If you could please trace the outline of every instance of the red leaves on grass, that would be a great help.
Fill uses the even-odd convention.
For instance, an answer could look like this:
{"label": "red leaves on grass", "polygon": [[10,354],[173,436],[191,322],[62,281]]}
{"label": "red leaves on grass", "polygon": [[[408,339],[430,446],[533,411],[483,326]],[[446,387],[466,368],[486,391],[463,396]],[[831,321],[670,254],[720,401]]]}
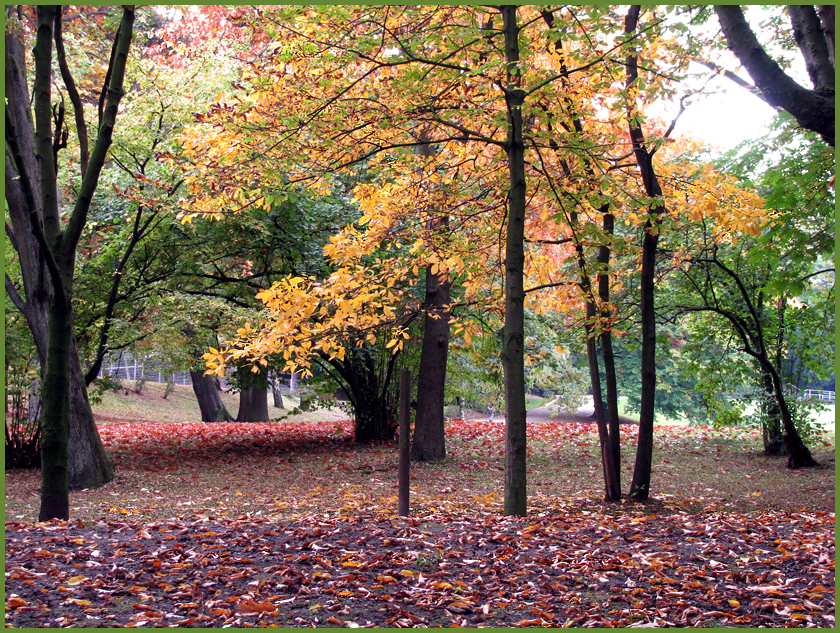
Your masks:
{"label": "red leaves on grass", "polygon": [[119,450],[136,446],[155,447],[165,451],[174,449],[199,450],[204,447],[216,450],[247,445],[258,447],[273,443],[295,446],[300,446],[310,442],[323,442],[326,438],[341,439],[352,437],[352,420],[338,422],[224,423],[181,423],[177,424],[155,423],[132,424],[127,423],[99,425],[99,433],[106,446]]}
{"label": "red leaves on grass", "polygon": [[163,469],[175,467],[185,460],[193,459],[204,460],[227,454],[276,454],[329,443],[353,441],[353,424],[350,420],[338,422],[228,423],[147,423],[137,424],[127,423],[100,425],[98,429],[104,445],[117,459],[128,454],[132,460],[147,458],[151,469]]}

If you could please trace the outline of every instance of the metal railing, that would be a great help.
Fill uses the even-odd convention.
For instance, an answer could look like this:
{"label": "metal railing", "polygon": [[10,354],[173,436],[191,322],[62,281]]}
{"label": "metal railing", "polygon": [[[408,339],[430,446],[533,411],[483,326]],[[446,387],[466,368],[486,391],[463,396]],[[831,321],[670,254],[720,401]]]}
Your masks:
{"label": "metal railing", "polygon": [[817,399],[821,400],[835,402],[835,392],[831,391],[811,389],[805,389],[802,395],[802,399]]}
{"label": "metal railing", "polygon": [[151,365],[150,359],[136,358],[128,352],[123,352],[115,357],[106,358],[100,371],[100,375],[107,374],[115,379],[140,380],[144,378],[148,381],[158,383],[168,382],[168,378],[177,385],[191,385],[192,381],[189,372],[161,372]]}

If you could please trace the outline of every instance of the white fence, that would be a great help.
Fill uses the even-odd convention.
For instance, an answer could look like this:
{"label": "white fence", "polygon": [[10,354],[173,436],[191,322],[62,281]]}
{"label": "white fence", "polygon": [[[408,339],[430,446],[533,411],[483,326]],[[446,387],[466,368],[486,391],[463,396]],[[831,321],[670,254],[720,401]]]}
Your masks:
{"label": "white fence", "polygon": [[803,392],[802,399],[817,399],[821,400],[835,402],[835,392],[833,391],[807,389]]}
{"label": "white fence", "polygon": [[[183,385],[191,385],[192,381],[189,372],[166,372],[165,368],[155,368],[152,359],[135,358],[131,353],[126,351],[121,353],[115,357],[108,357],[102,365],[99,376],[106,374],[115,379],[123,379],[135,381],[145,379],[150,382],[161,383],[168,382],[169,379],[176,384]],[[158,370],[164,369],[164,373]]]}

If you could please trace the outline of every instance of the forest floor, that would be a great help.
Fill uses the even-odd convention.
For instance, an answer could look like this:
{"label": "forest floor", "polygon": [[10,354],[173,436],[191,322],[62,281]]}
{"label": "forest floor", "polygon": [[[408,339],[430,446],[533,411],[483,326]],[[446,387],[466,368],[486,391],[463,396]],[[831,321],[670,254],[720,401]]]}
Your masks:
{"label": "forest floor", "polygon": [[[412,464],[410,519],[396,517],[397,445],[354,445],[351,423],[337,411],[259,424],[204,424],[184,412],[151,389],[129,405],[127,394],[97,407],[100,434],[117,469],[115,480],[98,489],[71,493],[71,521],[36,523],[39,479],[36,471],[7,470],[5,511],[6,623],[14,627],[99,626],[287,627],[442,626],[694,626],[733,627],[834,625],[834,434],[810,444],[820,468],[789,472],[783,459],[762,455],[760,435],[751,430],[661,425],[656,431],[651,501],[603,503],[596,430],[590,421],[530,421],[529,428],[528,518],[502,517],[504,423],[481,420],[447,422],[447,459],[437,464]],[[635,427],[622,425],[623,483],[627,487],[633,467]]]}

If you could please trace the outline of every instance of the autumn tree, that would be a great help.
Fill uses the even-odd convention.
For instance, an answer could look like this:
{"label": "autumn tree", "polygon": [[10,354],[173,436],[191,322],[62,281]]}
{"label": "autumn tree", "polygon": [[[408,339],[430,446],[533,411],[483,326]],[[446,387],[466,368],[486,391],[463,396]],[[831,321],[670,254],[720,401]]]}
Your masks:
{"label": "autumn tree", "polygon": [[[507,218],[504,224],[505,316],[503,351],[506,379],[506,419],[508,426],[506,481],[506,514],[525,514],[525,417],[523,336],[524,316],[524,239],[526,208],[523,121],[522,107],[530,89],[546,91],[548,83],[534,77],[532,86],[525,85],[519,57],[520,33],[515,6],[486,13],[459,9],[433,10],[398,9],[400,21],[392,21],[391,9],[371,11],[372,20],[347,23],[379,27],[383,25],[398,54],[385,53],[375,38],[371,50],[361,46],[371,34],[353,38],[353,46],[315,38],[311,23],[298,27],[303,39],[330,52],[350,58],[355,71],[348,82],[339,85],[333,96],[326,98],[318,119],[308,120],[304,139],[316,136],[313,125],[336,129],[333,118],[340,113],[343,120],[371,120],[349,129],[345,125],[326,135],[332,142],[317,154],[315,165],[329,164],[331,169],[363,159],[377,166],[384,152],[416,144],[409,131],[419,125],[427,126],[430,142],[440,145],[440,162],[450,165],[435,177],[448,184],[465,174],[474,182],[482,176],[463,159],[465,148],[488,146],[494,154],[504,154],[508,173],[490,173],[483,159],[480,167],[507,192],[502,201],[497,195],[493,204],[505,203]],[[351,97],[372,89],[380,93],[376,100],[360,102]],[[465,85],[461,78],[475,76],[479,90],[475,98],[467,96],[472,87]],[[474,99],[474,112],[465,117],[459,114],[466,100]],[[435,42],[407,36],[425,32],[426,39],[440,33],[445,39]],[[398,109],[383,110],[379,103],[399,103],[401,98],[406,103]],[[383,82],[374,74],[402,77],[402,81]],[[495,40],[505,53],[497,56],[491,46]],[[462,187],[462,191],[478,193],[488,185],[472,188]],[[438,95],[428,93],[435,85],[442,88]],[[452,274],[454,259],[450,255],[447,267]],[[362,209],[370,198],[362,191]],[[388,127],[380,125],[384,113],[388,119]],[[475,73],[472,64],[488,69]],[[394,92],[386,102],[384,90]],[[437,16],[448,12],[449,22]],[[349,118],[347,108],[356,109]],[[336,13],[338,23],[345,16]],[[395,31],[391,24],[402,25]],[[479,202],[486,194],[473,199]],[[393,191],[393,185],[382,189]]]}
{"label": "autumn tree", "polygon": [[[167,47],[174,39],[183,40],[177,33],[168,33],[169,18],[152,11],[141,28],[145,37],[128,63],[132,86],[120,104],[123,120],[115,134],[108,164],[101,177],[100,194],[92,204],[77,258],[76,303],[76,336],[86,368],[84,377],[88,385],[97,379],[105,358],[127,348],[139,355],[153,352],[171,367],[190,371],[204,421],[230,418],[218,394],[217,383],[195,365],[213,339],[206,341],[205,313],[220,309],[216,305],[203,307],[183,296],[182,310],[176,310],[171,297],[184,283],[184,254],[199,257],[214,245],[200,238],[184,239],[176,216],[183,178],[180,172],[169,167],[179,146],[176,141],[197,107],[204,105],[218,89],[225,88],[236,62],[227,61],[230,47],[197,43],[190,39],[180,42],[178,55],[169,54]],[[155,344],[165,331],[171,342],[183,344],[183,350]],[[190,22],[185,16],[179,23]]]}
{"label": "autumn tree", "polygon": [[[657,71],[641,80],[630,74],[619,93],[611,55],[650,43],[651,55],[673,54],[655,28],[659,21],[616,37],[621,18],[607,9],[583,9],[562,20],[514,6],[500,9],[388,7],[328,10],[256,11],[254,17],[275,42],[242,80],[246,90],[221,98],[185,142],[197,165],[191,184],[197,198],[189,213],[214,216],[272,202],[266,187],[305,181],[313,191],[332,191],[336,175],[360,167],[372,176],[351,190],[362,214],[324,247],[332,267],[327,278],[288,277],[261,294],[271,318],[244,330],[233,347],[208,354],[214,371],[246,355],[255,363],[282,352],[290,369],[304,368],[313,354],[341,360],[348,350],[348,332],[378,340],[377,328],[396,326],[387,344],[400,351],[409,335],[402,320],[417,312],[416,297],[405,290],[424,268],[451,282],[452,334],[469,336],[469,325],[457,321],[460,304],[504,314],[501,355],[505,369],[507,449],[505,513],[525,513],[524,315],[526,298],[545,310],[566,310],[585,295],[593,337],[607,341],[617,320],[609,284],[627,227],[653,238],[660,227],[650,211],[662,205],[661,197],[629,164],[635,140],[645,168],[669,133],[642,134],[642,107],[655,98],[671,95]],[[578,284],[565,275],[564,261],[576,261],[576,245],[597,253],[574,278],[589,280]],[[435,219],[448,221],[449,236],[428,229]],[[434,155],[418,156],[417,145],[433,145]],[[675,78],[689,54],[677,54]],[[618,447],[617,428],[603,446]],[[225,181],[207,181],[207,173],[224,173]],[[617,402],[617,388],[610,387],[610,401]],[[604,452],[616,463],[614,447]],[[617,408],[609,424],[617,424]]]}
{"label": "autumn tree", "polygon": [[[644,501],[649,496],[653,445],[653,433],[656,374],[656,321],[654,303],[656,260],[661,218],[667,211],[662,199],[662,190],[652,159],[655,149],[651,148],[645,138],[635,100],[631,99],[628,109],[628,126],[634,154],[644,186],[644,192],[652,202],[648,219],[645,224],[642,246],[642,261],[639,280],[642,359],[641,364],[641,404],[636,461],[629,496],[635,500]],[[625,88],[632,94],[638,81],[638,56],[635,47],[631,47],[627,55]],[[628,11],[625,21],[625,33],[631,35],[637,30],[641,5],[633,5]]]}
{"label": "autumn tree", "polygon": [[[417,400],[413,435],[410,448],[410,460],[415,461],[434,461],[442,459],[446,456],[444,417],[445,388],[450,334],[451,279],[430,262],[425,269],[425,295],[422,308],[424,314],[421,352],[417,374]],[[444,214],[431,217],[427,222],[427,230],[448,233],[449,217]],[[430,158],[434,157],[434,147],[430,144],[421,144],[416,147],[417,154]]]}
{"label": "autumn tree", "polygon": [[[727,320],[741,343],[741,351],[755,359],[760,368],[768,389],[772,389],[783,428],[782,440],[789,468],[809,467],[817,465],[810,452],[802,441],[796,428],[788,405],[780,370],[780,356],[774,357],[772,342],[773,333],[768,327],[768,320],[765,314],[767,304],[761,281],[752,280],[741,266],[742,260],[735,251],[734,258],[726,255],[726,250],[719,245],[710,245],[687,262],[684,272],[699,301],[697,305],[682,307],[684,311],[707,311]],[[779,320],[775,327],[781,330],[784,326],[782,311],[785,299],[778,304]]]}
{"label": "autumn tree", "polygon": [[[91,461],[98,454],[100,464],[99,475],[86,473],[94,485],[110,478],[111,468],[104,456],[89,410],[74,342],[72,297],[76,250],[111,142],[119,102],[123,92],[123,81],[134,21],[134,6],[124,8],[112,51],[109,70],[102,92],[99,127],[94,145],[87,158],[82,181],[66,221],[62,223],[57,174],[57,154],[67,140],[62,110],[56,107],[54,120],[52,96],[52,62],[57,57],[65,85],[72,96],[77,91],[64,61],[61,8],[38,6],[37,11],[37,28],[34,52],[35,69],[32,88],[35,126],[30,115],[29,94],[20,29],[6,29],[6,69],[7,93],[6,116],[6,201],[14,223],[6,229],[12,232],[30,281],[25,312],[39,346],[45,348],[43,379],[41,520],[69,517],[68,480],[69,464],[76,460]],[[67,453],[71,427],[71,408],[83,408],[85,423],[72,425],[74,432],[83,432],[89,441],[75,444],[73,452]],[[82,117],[82,102],[71,96],[77,117]],[[16,23],[14,9],[8,8],[7,13],[10,23],[20,25],[20,12]]]}

